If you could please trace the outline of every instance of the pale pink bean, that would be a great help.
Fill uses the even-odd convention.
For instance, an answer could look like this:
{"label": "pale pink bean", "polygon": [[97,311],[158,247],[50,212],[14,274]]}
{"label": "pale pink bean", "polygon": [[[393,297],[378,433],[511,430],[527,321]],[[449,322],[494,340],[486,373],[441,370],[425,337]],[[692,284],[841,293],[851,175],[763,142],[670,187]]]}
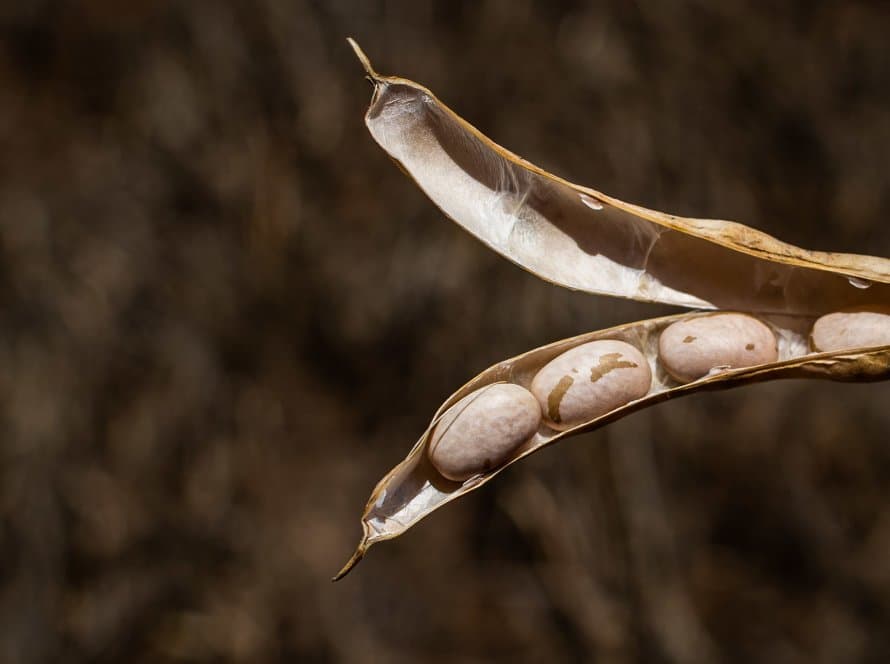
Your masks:
{"label": "pale pink bean", "polygon": [[519,446],[533,436],[540,426],[541,411],[537,401],[528,390],[516,384],[493,384],[472,392],[447,410],[436,425],[430,437],[427,453],[432,464],[444,477],[456,481],[462,481],[500,466],[509,459]]}
{"label": "pale pink bean", "polygon": [[854,348],[861,348],[890,345],[890,307],[875,306],[868,308],[861,307],[828,314],[821,317],[814,324],[810,338],[811,347],[816,351],[825,352]]}
{"label": "pale pink bean", "polygon": [[560,355],[544,366],[532,380],[531,391],[541,405],[547,425],[558,430],[565,430],[596,418],[648,393],[652,380],[649,364],[639,350],[630,344],[616,340],[600,340],[583,344]]}
{"label": "pale pink bean", "polygon": [[765,323],[750,315],[737,313],[716,313],[678,321],[667,327],[661,334],[659,340],[659,358],[664,369],[679,382],[686,383],[704,377],[714,369],[723,368],[740,368],[775,362],[778,358],[777,342],[774,333]]}

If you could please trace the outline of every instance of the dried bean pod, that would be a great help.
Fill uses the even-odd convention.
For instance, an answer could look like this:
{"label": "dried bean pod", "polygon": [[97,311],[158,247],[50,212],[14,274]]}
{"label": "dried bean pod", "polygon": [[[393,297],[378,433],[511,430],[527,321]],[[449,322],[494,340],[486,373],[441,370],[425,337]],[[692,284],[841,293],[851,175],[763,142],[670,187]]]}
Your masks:
{"label": "dried bean pod", "polygon": [[[806,339],[812,328],[812,319],[767,318],[771,329],[782,330],[776,335],[782,359],[763,366],[714,373],[687,385],[679,386],[659,373],[652,376],[651,386],[641,398],[623,395],[621,405],[569,427],[566,422],[558,429],[540,425],[529,439],[507,454],[499,464],[487,472],[483,470],[461,482],[440,482],[441,474],[433,464],[422,461],[422,456],[429,456],[433,437],[445,441],[451,434],[445,429],[450,417],[477,425],[482,421],[466,407],[457,418],[459,406],[475,395],[497,388],[524,391],[522,386],[541,385],[544,369],[590,347],[614,350],[616,345],[630,356],[642,348],[649,357],[656,359],[659,339],[672,324],[715,316],[711,314],[694,313],[646,320],[588,333],[531,350],[493,365],[475,377],[448,399],[405,459],[389,472],[375,488],[362,516],[363,536],[353,555],[336,578],[341,578],[362,558],[372,544],[401,535],[422,519],[448,503],[478,489],[511,464],[545,447],[584,431],[589,431],[639,409],[673,398],[698,392],[781,378],[815,378],[848,381],[890,380],[890,343],[883,348],[814,355],[807,352]],[[609,372],[593,384],[604,383],[608,378],[638,368],[623,368]],[[559,417],[564,420],[568,413],[564,409],[571,394],[568,390],[559,403]],[[539,412],[540,395],[526,394]],[[543,390],[543,400],[546,405],[549,393]],[[488,444],[480,437],[475,444]],[[551,383],[558,385],[561,374]],[[627,362],[627,355],[617,360]],[[649,364],[643,371],[650,373]]]}
{"label": "dried bean pod", "polygon": [[[844,381],[890,380],[890,345],[885,337],[846,339],[843,344],[880,343],[884,346],[811,354],[806,346],[808,334],[819,344],[819,330],[813,330],[813,321],[825,312],[890,302],[890,261],[877,257],[804,250],[738,223],[721,220],[686,218],[643,208],[550,174],[491,141],[439,101],[430,90],[406,79],[378,75],[358,45],[350,41],[375,88],[365,121],[372,136],[444,213],[491,248],[542,279],[576,290],[702,309],[751,311],[768,320],[778,345],[778,358],[768,363],[711,373],[687,385],[678,385],[661,370],[641,384],[639,395],[628,394],[589,413],[586,419],[568,421],[568,399],[581,386],[573,384],[561,395],[553,428],[541,426],[488,473],[483,471],[462,482],[442,482],[440,473],[424,457],[432,452],[432,438],[446,443],[445,417],[469,395],[505,381],[526,387],[534,380],[541,384],[545,367],[592,342],[628,342],[656,361],[660,335],[674,322],[704,317],[699,313],[646,320],[588,333],[538,348],[490,366],[448,398],[407,456],[378,482],[362,514],[363,536],[351,558],[334,579],[342,578],[375,543],[396,537],[444,505],[482,487],[510,464],[568,437],[600,427],[641,408],[695,392],[782,378],[814,378]],[[548,411],[550,398],[563,375],[555,375],[548,392],[534,395]],[[601,383],[629,368],[613,369],[591,384]],[[640,357],[637,368],[651,375],[648,364]],[[454,421],[463,421],[468,408]]]}

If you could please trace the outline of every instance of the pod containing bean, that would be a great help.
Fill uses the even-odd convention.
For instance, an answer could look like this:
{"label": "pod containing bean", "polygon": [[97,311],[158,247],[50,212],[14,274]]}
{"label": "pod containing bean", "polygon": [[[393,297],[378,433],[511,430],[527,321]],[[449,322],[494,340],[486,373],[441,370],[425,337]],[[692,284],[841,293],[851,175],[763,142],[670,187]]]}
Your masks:
{"label": "pod containing bean", "polygon": [[738,313],[717,313],[678,321],[668,326],[659,337],[659,359],[666,372],[677,381],[683,383],[691,382],[707,375],[716,368],[740,368],[775,362],[778,358],[777,340],[773,332],[765,323],[750,315]]}
{"label": "pod containing bean", "polygon": [[810,345],[813,350],[819,352],[829,352],[847,349],[872,347],[890,345],[890,307],[875,306],[851,308],[824,315],[814,323],[810,337]]}
{"label": "pod containing bean", "polygon": [[[545,280],[576,290],[694,308],[732,306],[763,315],[764,320],[742,313],[689,314],[639,321],[565,340],[512,357],[485,370],[472,380],[483,387],[454,401],[401,462],[377,485],[362,517],[364,537],[337,579],[347,572],[373,543],[397,536],[440,507],[489,481],[497,470],[536,450],[645,406],[697,392],[786,377],[858,381],[890,380],[890,261],[881,258],[805,250],[735,222],[680,217],[642,208],[565,181],[526,162],[484,137],[415,82],[376,74],[364,52],[350,41],[375,88],[365,123],[376,140],[450,218],[507,258]],[[457,482],[430,482],[423,454],[445,476]],[[492,187],[506,172],[517,187]],[[880,303],[883,308],[847,309],[865,303]],[[501,383],[506,375],[522,385]],[[504,214],[487,214],[494,206]]]}
{"label": "pod containing bean", "polygon": [[[629,323],[535,349],[491,366],[472,380],[483,387],[459,398],[433,424],[405,459],[377,485],[362,517],[366,535],[341,575],[359,560],[371,543],[398,535],[449,502],[484,485],[499,471],[524,456],[584,430],[590,430],[640,408],[701,390],[721,388],[784,377],[810,377],[845,381],[890,379],[890,350],[864,346],[889,345],[886,334],[890,311],[872,308],[865,317],[860,310],[844,310],[815,321],[766,316],[764,321],[749,314],[730,312],[671,316]],[[816,355],[808,352],[806,336],[812,332],[814,344],[846,344],[864,347],[856,352]],[[696,380],[724,367],[740,368],[757,365],[757,371],[720,372],[707,382]],[[824,333],[835,325],[844,333],[840,342],[832,342]],[[430,482],[430,465],[452,482]],[[856,326],[840,326],[837,321],[852,321]],[[503,383],[505,377],[513,377],[519,384]]]}

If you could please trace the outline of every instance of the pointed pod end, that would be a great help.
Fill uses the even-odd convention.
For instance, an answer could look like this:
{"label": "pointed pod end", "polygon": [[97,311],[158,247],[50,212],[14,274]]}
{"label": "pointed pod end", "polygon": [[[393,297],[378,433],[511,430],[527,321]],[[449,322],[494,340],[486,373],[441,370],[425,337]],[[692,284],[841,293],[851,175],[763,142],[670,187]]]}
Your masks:
{"label": "pointed pod end", "polygon": [[331,580],[334,582],[338,581],[347,575],[362,559],[371,545],[364,536],[359,543],[355,551],[343,567]]}
{"label": "pointed pod end", "polygon": [[347,41],[352,48],[365,70],[369,78],[375,81],[381,78],[373,68],[368,57],[356,41],[352,38],[348,36]]}

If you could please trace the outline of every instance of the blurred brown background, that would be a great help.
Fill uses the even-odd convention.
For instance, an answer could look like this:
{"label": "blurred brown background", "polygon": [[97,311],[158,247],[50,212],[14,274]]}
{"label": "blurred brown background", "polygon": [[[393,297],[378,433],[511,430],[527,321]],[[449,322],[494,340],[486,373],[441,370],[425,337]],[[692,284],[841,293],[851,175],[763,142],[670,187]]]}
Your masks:
{"label": "blurred brown background", "polygon": [[409,449],[442,399],[482,368],[525,349],[584,331],[665,313],[669,309],[570,293],[541,282],[493,254],[445,219],[374,144],[361,121],[371,91],[344,38],[356,36],[380,71],[417,79],[494,139],[539,165],[627,200],[678,213],[738,219],[805,247],[890,255],[890,8],[877,2],[702,2],[385,1],[69,2],[25,0],[0,4],[0,662],[885,662],[890,656],[890,386],[789,381],[679,399],[542,452],[395,541],[378,546],[345,581],[329,583],[359,537],[358,516],[373,485]]}

